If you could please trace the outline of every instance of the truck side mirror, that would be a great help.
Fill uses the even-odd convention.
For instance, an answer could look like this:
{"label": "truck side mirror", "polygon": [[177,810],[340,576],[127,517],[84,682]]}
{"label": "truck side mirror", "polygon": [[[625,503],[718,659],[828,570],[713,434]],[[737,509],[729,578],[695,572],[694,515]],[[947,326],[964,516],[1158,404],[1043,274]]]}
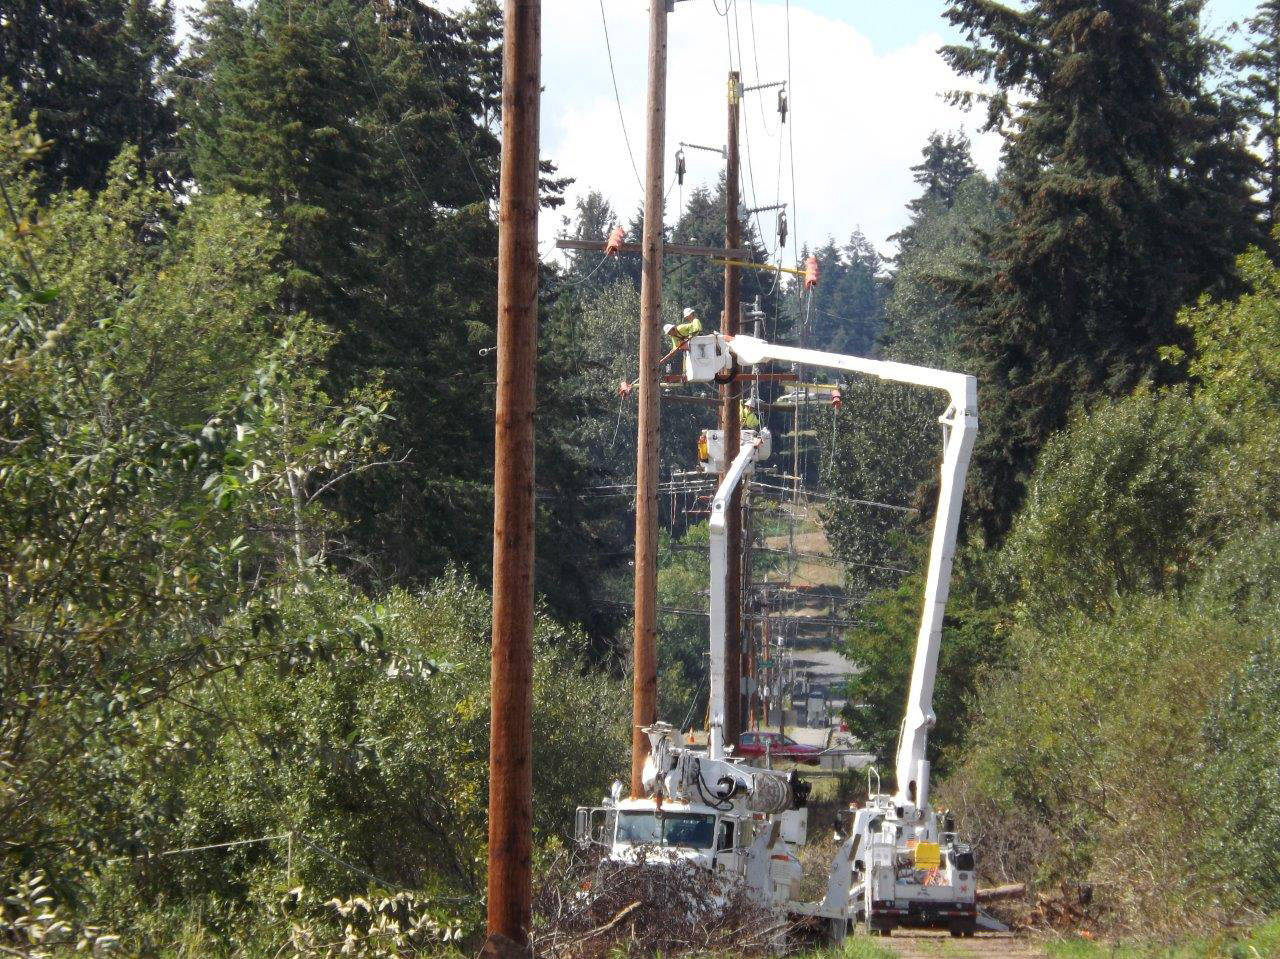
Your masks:
{"label": "truck side mirror", "polygon": [[575,816],[575,832],[574,836],[576,844],[580,847],[584,848],[591,844],[591,807],[578,807]]}
{"label": "truck side mirror", "polygon": [[727,821],[721,821],[719,828],[719,833],[717,845],[717,850],[730,850],[734,848],[734,823]]}

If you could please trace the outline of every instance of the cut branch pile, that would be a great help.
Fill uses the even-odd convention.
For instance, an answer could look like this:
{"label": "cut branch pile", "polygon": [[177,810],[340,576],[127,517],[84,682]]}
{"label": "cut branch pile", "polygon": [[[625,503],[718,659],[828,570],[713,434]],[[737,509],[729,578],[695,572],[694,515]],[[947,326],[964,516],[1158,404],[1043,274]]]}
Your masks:
{"label": "cut branch pile", "polygon": [[616,864],[575,853],[560,856],[542,873],[534,894],[533,954],[554,959],[602,959],[622,953],[635,956],[661,954],[666,957],[731,951],[740,959],[769,955],[771,943],[780,942],[790,929],[785,917],[750,902],[740,888],[730,888],[708,872],[689,866],[650,863]]}

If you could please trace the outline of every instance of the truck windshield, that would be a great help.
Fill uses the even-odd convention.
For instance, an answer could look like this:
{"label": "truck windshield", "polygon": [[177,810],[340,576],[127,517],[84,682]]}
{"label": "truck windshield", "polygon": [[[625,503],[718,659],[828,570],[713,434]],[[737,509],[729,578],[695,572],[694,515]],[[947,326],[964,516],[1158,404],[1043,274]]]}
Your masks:
{"label": "truck windshield", "polygon": [[678,813],[660,814],[644,811],[624,811],[619,814],[616,838],[618,842],[634,845],[661,845],[690,848],[711,848],[714,840],[714,816],[709,814]]}

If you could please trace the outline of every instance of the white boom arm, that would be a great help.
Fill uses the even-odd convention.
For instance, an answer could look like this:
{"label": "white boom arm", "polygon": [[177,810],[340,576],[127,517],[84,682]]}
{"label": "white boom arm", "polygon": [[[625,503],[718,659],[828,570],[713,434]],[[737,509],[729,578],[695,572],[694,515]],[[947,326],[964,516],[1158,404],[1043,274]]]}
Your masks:
{"label": "white boom arm", "polygon": [[[755,337],[714,335],[692,339],[686,366],[690,379],[701,379],[716,366],[727,363],[726,349],[744,365],[754,366],[766,361],[788,362],[831,369],[941,390],[948,394],[950,404],[940,420],[945,434],[939,498],[930,551],[921,620],[906,710],[896,760],[897,800],[924,809],[928,799],[929,771],[926,753],[928,733],[936,721],[932,703],[942,627],[956,545],[965,478],[978,426],[976,379],[969,375],[892,362],[771,344]],[[722,675],[724,648],[724,600],[722,584],[724,567],[723,500],[740,479],[750,453],[746,449],[738,457],[717,494],[711,517],[712,595],[712,744],[717,742],[714,676]],[[719,638],[716,633],[717,597],[719,605]],[[723,721],[723,689],[719,717]],[[717,548],[717,520],[721,537]],[[717,575],[717,555],[722,564]],[[717,666],[717,640],[720,658]]]}
{"label": "white boom arm", "polygon": [[[710,662],[709,699],[710,723],[709,757],[713,760],[724,759],[723,736],[726,707],[726,692],[723,681],[726,650],[726,580],[728,561],[726,521],[728,504],[735,490],[759,453],[762,441],[758,438],[753,442],[744,444],[730,466],[717,490],[712,504],[709,525],[710,549],[710,611],[709,618]],[[733,691],[733,708],[737,708],[736,691]]]}

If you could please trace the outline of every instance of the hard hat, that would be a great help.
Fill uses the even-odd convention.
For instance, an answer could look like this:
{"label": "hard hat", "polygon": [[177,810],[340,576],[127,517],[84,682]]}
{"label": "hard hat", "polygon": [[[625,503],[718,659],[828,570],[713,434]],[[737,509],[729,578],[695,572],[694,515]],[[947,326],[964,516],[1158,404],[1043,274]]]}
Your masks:
{"label": "hard hat", "polygon": [[694,309],[685,307],[682,313],[682,319],[686,321],[692,317],[696,316],[696,312]]}

